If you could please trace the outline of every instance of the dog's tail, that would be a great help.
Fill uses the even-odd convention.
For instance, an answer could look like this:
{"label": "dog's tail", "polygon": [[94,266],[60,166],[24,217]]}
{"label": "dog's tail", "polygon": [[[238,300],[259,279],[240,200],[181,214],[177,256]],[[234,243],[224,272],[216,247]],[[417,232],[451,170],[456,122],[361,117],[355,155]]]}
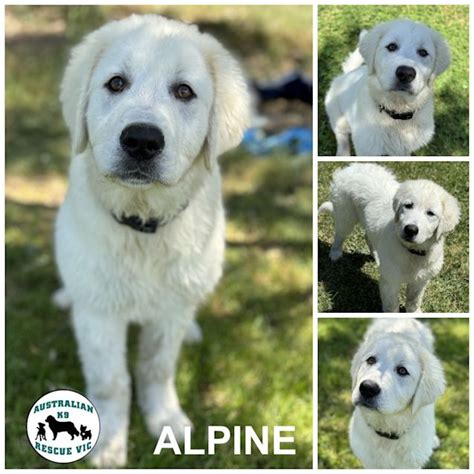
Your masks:
{"label": "dog's tail", "polygon": [[318,216],[325,213],[329,213],[332,214],[334,210],[334,207],[332,202],[328,201],[326,202],[325,202],[319,207],[318,212]]}
{"label": "dog's tail", "polygon": [[[358,47],[356,50],[349,54],[342,64],[343,73],[347,73],[352,71],[363,65],[365,61],[360,52]],[[359,37],[359,41],[368,33],[365,29],[360,32]]]}

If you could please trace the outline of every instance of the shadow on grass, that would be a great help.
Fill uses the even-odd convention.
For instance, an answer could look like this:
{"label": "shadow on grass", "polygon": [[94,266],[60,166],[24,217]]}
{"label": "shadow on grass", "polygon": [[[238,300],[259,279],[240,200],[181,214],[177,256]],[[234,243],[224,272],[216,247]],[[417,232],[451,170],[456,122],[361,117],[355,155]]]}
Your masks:
{"label": "shadow on grass", "polygon": [[332,262],[329,258],[330,245],[318,239],[318,281],[322,283],[324,287],[324,291],[330,296],[331,302],[331,312],[382,312],[378,283],[361,271],[364,265],[368,262],[373,261],[373,258],[368,254],[344,252],[342,258],[336,262]]}

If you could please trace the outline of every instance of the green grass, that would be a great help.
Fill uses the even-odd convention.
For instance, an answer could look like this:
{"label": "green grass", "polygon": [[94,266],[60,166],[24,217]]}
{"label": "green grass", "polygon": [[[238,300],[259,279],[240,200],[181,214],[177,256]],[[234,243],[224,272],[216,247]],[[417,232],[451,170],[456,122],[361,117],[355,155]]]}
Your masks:
{"label": "green grass", "polygon": [[[234,456],[230,447],[218,449],[215,456],[152,456],[156,440],[146,432],[142,417],[133,400],[129,442],[129,468],[310,468],[312,464],[312,191],[311,162],[280,154],[258,159],[238,149],[222,158],[227,216],[227,244],[225,273],[217,290],[200,312],[198,318],[204,333],[204,344],[184,347],[176,380],[183,407],[196,426],[193,447],[204,447],[207,425],[251,425],[258,431],[263,425],[295,425],[296,456]],[[58,388],[85,390],[68,315],[54,307],[49,299],[59,284],[52,254],[53,222],[66,181],[69,143],[57,99],[59,82],[66,59],[67,46],[85,31],[105,19],[138,10],[167,11],[188,20],[196,19],[224,40],[232,38],[237,49],[242,44],[242,56],[248,71],[262,63],[261,74],[281,72],[298,40],[311,42],[311,33],[300,31],[302,25],[310,25],[311,7],[184,7],[82,7],[66,9],[62,7],[9,7],[25,30],[64,21],[67,33],[19,35],[8,41],[6,54],[7,150],[6,259],[7,270],[6,329],[6,465],[10,468],[54,468],[63,467],[43,460],[30,448],[25,431],[26,416],[33,402],[43,393]],[[257,44],[253,55],[249,39],[236,36],[242,23],[246,32],[266,41]],[[136,354],[136,328],[131,329],[129,344],[131,366]],[[89,467],[82,461],[67,467],[76,468]],[[275,61],[265,60],[267,52]]]}
{"label": "green grass", "polygon": [[431,143],[417,151],[415,155],[438,156],[469,156],[469,109],[469,82],[468,5],[401,5],[393,6],[355,5],[333,6],[326,5],[318,7],[318,74],[319,86],[318,109],[319,113],[318,144],[318,156],[334,156],[336,152],[336,143],[328,121],[324,106],[324,98],[333,79],[342,72],[341,65],[346,56],[356,48],[359,32],[363,29],[369,29],[378,23],[397,18],[407,18],[424,23],[441,33],[449,43],[452,53],[452,63],[449,69],[435,81],[435,115],[436,133]]}
{"label": "green grass", "polygon": [[[458,313],[469,312],[469,164],[465,162],[442,162],[432,163],[411,161],[382,163],[394,172],[400,180],[424,178],[433,180],[442,186],[458,199],[461,209],[461,223],[446,237],[444,265],[440,273],[429,283],[423,301],[422,308],[424,312],[445,312]],[[378,270],[371,256],[361,227],[357,226],[345,242],[343,258],[334,264],[329,260],[328,253],[333,240],[333,220],[331,215],[321,215],[318,224],[318,282],[319,312],[377,312],[382,310],[378,288]],[[329,188],[333,173],[337,168],[344,167],[344,162],[319,162],[318,167],[318,205],[329,199]],[[401,301],[404,305],[403,295]]]}
{"label": "green grass", "polygon": [[[322,469],[329,468],[361,468],[361,465],[350,449],[348,437],[348,426],[352,411],[351,394],[350,364],[370,320],[363,318],[320,318],[318,322],[318,467]],[[469,324],[468,319],[445,319],[426,319],[435,336],[435,348],[437,356],[441,359],[447,381],[447,389],[436,403],[436,429],[441,442],[440,448],[436,451],[425,468],[438,469],[469,469]]]}

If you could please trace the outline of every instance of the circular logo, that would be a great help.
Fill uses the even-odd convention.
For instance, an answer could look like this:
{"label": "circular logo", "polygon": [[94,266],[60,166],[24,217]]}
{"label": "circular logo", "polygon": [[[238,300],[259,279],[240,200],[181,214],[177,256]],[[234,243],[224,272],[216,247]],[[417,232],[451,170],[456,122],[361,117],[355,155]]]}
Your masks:
{"label": "circular logo", "polygon": [[57,390],[44,395],[34,403],[28,415],[27,422],[27,433],[30,444],[40,456],[50,461],[58,463],[69,463],[77,461],[86,456],[93,448],[98,440],[100,425],[98,414],[92,403],[85,397],[79,393],[69,390]]}

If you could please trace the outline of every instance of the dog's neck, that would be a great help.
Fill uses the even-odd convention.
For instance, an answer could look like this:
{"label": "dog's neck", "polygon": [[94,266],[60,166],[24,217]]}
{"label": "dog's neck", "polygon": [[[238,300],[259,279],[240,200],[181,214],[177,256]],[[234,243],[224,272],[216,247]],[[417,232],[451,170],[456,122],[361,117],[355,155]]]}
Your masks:
{"label": "dog's neck", "polygon": [[412,413],[411,406],[398,413],[391,415],[385,415],[371,410],[359,408],[359,412],[366,426],[378,436],[387,439],[396,440],[401,438],[417,423],[419,412]]}
{"label": "dog's neck", "polygon": [[379,110],[381,113],[384,112],[392,118],[392,119],[397,120],[411,120],[414,116],[416,112],[416,110],[405,112],[400,113],[394,110],[387,109],[384,105],[380,104],[378,104]]}
{"label": "dog's neck", "polygon": [[369,87],[368,92],[381,116],[387,116],[397,122],[416,120],[422,110],[426,107],[432,106],[432,91],[429,87],[425,87],[420,93],[414,96],[407,93],[397,92],[388,92],[384,90],[380,90],[380,85],[376,82],[372,84],[376,87]]}

